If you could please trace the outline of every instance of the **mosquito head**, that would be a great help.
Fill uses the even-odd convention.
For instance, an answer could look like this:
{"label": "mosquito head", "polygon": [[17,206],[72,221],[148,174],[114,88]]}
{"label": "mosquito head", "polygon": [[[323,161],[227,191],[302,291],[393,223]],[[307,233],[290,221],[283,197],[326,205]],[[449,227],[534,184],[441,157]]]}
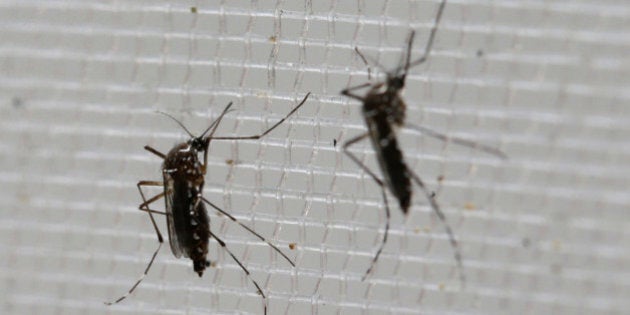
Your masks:
{"label": "mosquito head", "polygon": [[387,89],[392,92],[397,92],[404,88],[406,76],[406,74],[398,74],[400,75],[392,76],[388,77],[387,82]]}
{"label": "mosquito head", "polygon": [[208,139],[205,139],[201,137],[192,137],[188,142],[188,143],[192,149],[198,152],[203,151],[205,151],[209,142]]}

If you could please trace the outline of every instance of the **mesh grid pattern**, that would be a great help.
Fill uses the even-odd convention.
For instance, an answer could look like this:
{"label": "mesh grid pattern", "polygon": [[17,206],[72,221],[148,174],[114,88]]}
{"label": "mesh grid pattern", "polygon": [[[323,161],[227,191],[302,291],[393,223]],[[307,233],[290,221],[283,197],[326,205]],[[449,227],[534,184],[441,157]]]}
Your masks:
{"label": "mesh grid pattern", "polygon": [[[298,264],[295,269],[230,221],[212,213],[212,228],[236,252],[269,297],[269,314],[511,314],[626,313],[630,291],[630,193],[630,92],[630,4],[626,1],[448,1],[430,61],[410,73],[404,94],[410,122],[500,148],[510,156],[505,162],[477,151],[435,141],[405,130],[400,133],[407,161],[435,193],[460,243],[468,282],[463,289],[458,281],[453,254],[443,228],[417,190],[409,216],[405,218],[392,201],[393,218],[389,241],[375,271],[365,282],[360,281],[380,240],[385,220],[378,186],[340,151],[343,142],[365,131],[359,104],[339,95],[340,89],[365,82],[367,70],[352,50],[356,45],[388,68],[396,66],[410,28],[417,30],[415,52],[425,43],[439,1],[4,1],[0,5],[0,135],[0,302],[3,314],[132,314],[262,313],[261,300],[236,264],[212,241],[209,258],[217,263],[200,279],[193,273],[190,260],[175,259],[165,245],[148,276],[130,299],[110,308],[101,303],[123,294],[141,273],[158,243],[147,216],[136,209],[141,200],[134,186],[138,180],[160,180],[160,160],[141,148],[148,144],[163,152],[187,138],[179,126],[154,111],[165,111],[182,120],[193,133],[200,133],[230,100],[236,105],[218,130],[223,135],[245,135],[259,132],[287,113],[308,91],[314,92],[304,108],[262,141],[213,142],[204,195],[274,242]],[[367,142],[353,149],[368,165],[375,169],[374,154]]]}

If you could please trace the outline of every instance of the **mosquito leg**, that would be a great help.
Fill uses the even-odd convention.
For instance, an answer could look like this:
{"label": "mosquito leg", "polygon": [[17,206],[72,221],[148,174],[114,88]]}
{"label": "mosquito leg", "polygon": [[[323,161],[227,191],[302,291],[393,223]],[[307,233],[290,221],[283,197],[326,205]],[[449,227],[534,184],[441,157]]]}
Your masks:
{"label": "mosquito leg", "polygon": [[163,215],[168,215],[167,213],[163,211],[155,210],[147,208],[142,208],[144,209],[138,209],[141,211],[146,212],[150,212],[154,214]]}
{"label": "mosquito leg", "polygon": [[152,212],[156,211],[148,209],[148,205],[153,202],[160,199],[164,194],[162,193],[155,196],[148,201],[147,200],[141,188],[143,186],[158,186],[163,187],[163,183],[158,181],[140,181],[137,183],[137,187],[143,200],[143,202],[139,207],[140,210],[144,210],[148,213],[154,228],[158,237],[158,240],[161,244],[163,241],[163,237],[158,227],[152,214]]}
{"label": "mosquito leg", "polygon": [[162,159],[166,159],[166,155],[151,147],[147,145],[143,147],[145,148],[144,149],[162,158]]}
{"label": "mosquito leg", "polygon": [[358,136],[347,141],[343,146],[344,152],[350,159],[368,174],[377,184],[381,189],[382,194],[385,205],[386,217],[386,223],[382,242],[373,258],[369,268],[363,276],[362,281],[371,273],[388,239],[388,236],[390,224],[390,210],[387,197],[386,196],[385,186],[382,180],[380,179],[352,153],[348,150],[350,146],[364,139],[368,136],[368,132]]}
{"label": "mosquito leg", "polygon": [[341,91],[341,94],[349,97],[353,98],[362,102],[365,102],[365,98],[356,94],[350,92],[352,91],[363,88],[371,86],[372,85],[369,82],[355,86],[347,88]]}
{"label": "mosquito leg", "polygon": [[150,218],[157,235],[159,244],[157,248],[154,252],[152,256],[143,273],[126,293],[114,301],[110,302],[105,302],[106,305],[116,304],[122,301],[128,297],[139,285],[147,275],[153,263],[163,244],[163,237],[153,217],[152,212],[158,212],[148,208],[149,204],[163,197],[163,193],[159,194],[147,201],[141,188],[141,186],[162,186],[163,183],[155,181],[140,181],[137,185],[139,191],[144,202],[139,206],[139,209],[147,212]]}
{"label": "mosquito leg", "polygon": [[348,149],[350,146],[368,137],[369,135],[368,133],[364,133],[347,141],[343,146],[344,153],[356,164],[375,180],[379,186],[384,187],[383,181],[377,177],[375,173],[373,172],[366,166],[351,152]]}
{"label": "mosquito leg", "polygon": [[455,137],[448,136],[444,134],[440,133],[429,128],[417,125],[410,124],[406,124],[405,127],[409,129],[413,130],[425,135],[435,138],[444,142],[451,142],[455,144],[467,147],[481,151],[495,156],[499,158],[504,160],[508,158],[507,155],[498,149],[469,140]]}
{"label": "mosquito leg", "polygon": [[355,51],[360,58],[361,58],[368,70],[368,81],[371,81],[371,68],[366,58],[363,54],[358,48],[359,47],[355,47]]}
{"label": "mosquito leg", "polygon": [[165,194],[164,192],[161,192],[140,205],[139,208],[140,211],[149,212],[156,214],[163,215],[167,215],[167,212],[155,210],[148,208],[148,205],[159,199],[163,198]]}
{"label": "mosquito leg", "polygon": [[465,285],[466,281],[462,259],[462,256],[458,244],[451,227],[448,222],[444,214],[437,203],[433,195],[427,188],[423,181],[416,174],[410,170],[408,170],[408,174],[421,189],[425,195],[431,206],[431,207],[440,220],[444,226],[449,239],[449,241],[454,251],[454,257],[456,261],[461,283]]}
{"label": "mosquito leg", "polygon": [[[154,196],[148,200],[139,205],[139,209],[143,211],[145,211],[149,210],[148,207],[148,205],[164,197],[165,193],[163,192],[160,193]],[[164,212],[153,210],[148,211],[151,212],[161,214],[165,214],[165,212]],[[160,187],[161,185],[163,183],[160,183]]]}
{"label": "mosquito leg", "polygon": [[[367,81],[366,83],[344,89],[341,92],[341,94],[355,99],[365,103],[365,97],[352,93],[353,91],[371,86],[373,85]],[[365,65],[368,69],[368,80],[371,80],[371,68],[365,55],[355,46],[355,51],[363,61]],[[377,67],[385,72],[384,68],[376,61],[371,58],[370,59]],[[375,84],[373,88],[378,88],[383,85],[383,83]]]}
{"label": "mosquito leg", "polygon": [[241,226],[243,228],[248,231],[262,241],[266,243],[271,247],[291,264],[291,266],[295,267],[295,263],[278,248],[266,239],[251,228],[242,223],[237,219],[233,216],[220,208],[202,196],[200,196],[202,200],[213,208],[218,212],[225,215],[234,222]]}
{"label": "mosquito leg", "polygon": [[258,283],[252,278],[250,273],[248,270],[240,261],[229,249],[226,245],[226,243],[213,233],[210,230],[210,236],[216,240],[222,248],[228,252],[228,253],[232,258],[240,267],[245,273],[248,279],[254,284],[257,289],[259,294],[261,295],[263,299],[264,309],[264,314],[267,314],[267,302],[266,297]]}
{"label": "mosquito leg", "polygon": [[370,266],[361,279],[363,282],[372,271],[377,261],[381,254],[388,239],[388,233],[390,225],[390,209],[388,204],[388,200],[386,194],[386,192],[383,186],[381,186],[381,190],[383,198],[385,204],[386,216],[386,222],[385,229],[382,241],[377,251],[370,264]]}
{"label": "mosquito leg", "polygon": [[[355,47],[355,51],[359,56],[362,60],[368,69],[368,80],[371,80],[371,73],[370,62],[373,64],[383,72],[387,72],[384,66],[381,65],[377,60],[372,57],[368,55],[364,55],[358,48],[359,47]],[[368,61],[369,58],[369,63]]]}
{"label": "mosquito leg", "polygon": [[311,93],[309,92],[299,104],[294,108],[283,118],[271,127],[261,134],[249,136],[244,136],[222,137],[207,137],[208,140],[254,140],[259,139],[265,136],[276,128],[281,124],[289,117],[294,113],[303,105],[304,105]]}
{"label": "mosquito leg", "polygon": [[160,242],[157,249],[156,249],[151,258],[146,268],[141,276],[134,284],[129,290],[129,291],[114,301],[110,302],[103,302],[107,305],[111,305],[116,304],[120,302],[129,296],[138,286],[146,276],[148,273],[163,243],[161,242]]}
{"label": "mosquito leg", "polygon": [[204,137],[207,132],[210,131],[209,137],[213,137],[212,136],[218,127],[223,117],[229,112],[231,107],[233,104],[233,102],[229,102],[226,106],[217,119],[213,122],[211,124],[202,134],[200,137]]}

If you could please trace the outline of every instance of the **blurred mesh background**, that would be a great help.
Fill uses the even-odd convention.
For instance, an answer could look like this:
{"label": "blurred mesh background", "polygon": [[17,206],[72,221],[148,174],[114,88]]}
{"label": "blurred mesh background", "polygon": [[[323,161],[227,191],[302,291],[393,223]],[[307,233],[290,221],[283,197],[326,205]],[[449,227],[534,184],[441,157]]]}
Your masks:
{"label": "blurred mesh background", "polygon": [[[270,314],[595,314],[623,314],[630,308],[630,105],[630,4],[627,0],[555,1],[449,1],[429,63],[414,69],[407,82],[408,121],[499,148],[509,155],[507,162],[471,149],[441,143],[404,130],[400,133],[407,161],[435,192],[460,242],[468,283],[461,288],[444,230],[421,197],[416,197],[410,214],[406,219],[393,201],[391,237],[372,277],[360,282],[381,238],[384,223],[383,204],[376,184],[340,151],[341,143],[365,131],[358,103],[339,96],[340,89],[365,82],[367,69],[352,51],[357,46],[389,68],[397,66],[408,30],[417,29],[415,53],[423,49],[438,1],[5,1],[0,2],[0,302],[2,314],[141,314],[262,313],[261,299],[236,264],[212,241],[210,258],[217,263],[201,279],[193,272],[190,260],[175,259],[165,245],[148,276],[132,297],[113,307],[102,305],[126,292],[143,270],[158,242],[146,215],[136,210],[140,200],[135,185],[138,180],[159,180],[161,160],[141,148],[148,144],[163,152],[187,137],[182,129],[155,110],[172,113],[194,133],[202,132],[230,100],[236,103],[217,134],[244,135],[259,132],[283,116],[310,90],[314,94],[297,114],[262,141],[213,142],[204,195],[270,239],[298,263],[295,269],[237,226],[213,213],[211,228],[228,242],[269,296]],[[354,148],[370,167],[375,167],[373,149],[366,143]],[[164,218],[158,218],[162,231],[166,233]]]}

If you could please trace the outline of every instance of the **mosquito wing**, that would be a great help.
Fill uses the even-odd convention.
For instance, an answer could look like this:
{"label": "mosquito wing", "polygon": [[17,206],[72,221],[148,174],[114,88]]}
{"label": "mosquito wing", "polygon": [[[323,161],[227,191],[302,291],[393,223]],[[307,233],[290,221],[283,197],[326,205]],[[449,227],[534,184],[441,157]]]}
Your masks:
{"label": "mosquito wing", "polygon": [[185,253],[181,243],[178,239],[173,210],[178,206],[174,203],[176,191],[175,188],[175,181],[171,175],[165,172],[164,176],[165,198],[165,208],[167,220],[168,231],[168,235],[170,246],[172,252],[175,257],[179,258]]}

